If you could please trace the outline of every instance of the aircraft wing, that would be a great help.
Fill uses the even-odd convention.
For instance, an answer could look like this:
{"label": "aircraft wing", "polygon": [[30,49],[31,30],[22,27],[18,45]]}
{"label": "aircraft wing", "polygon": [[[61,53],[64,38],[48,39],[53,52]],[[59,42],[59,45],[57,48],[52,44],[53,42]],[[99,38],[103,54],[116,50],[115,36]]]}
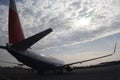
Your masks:
{"label": "aircraft wing", "polygon": [[79,64],[86,62],[95,60],[103,58],[110,56],[114,55],[112,54],[114,53],[110,54],[107,55],[94,58],[81,61],[71,63],[63,65],[65,66],[77,64],[81,63]]}
{"label": "aircraft wing", "polygon": [[86,62],[95,60],[107,57],[112,56],[114,53],[115,55],[117,43],[115,43],[115,45],[113,53],[106,55],[94,58],[81,61],[70,63],[63,65],[66,66],[77,64]]}

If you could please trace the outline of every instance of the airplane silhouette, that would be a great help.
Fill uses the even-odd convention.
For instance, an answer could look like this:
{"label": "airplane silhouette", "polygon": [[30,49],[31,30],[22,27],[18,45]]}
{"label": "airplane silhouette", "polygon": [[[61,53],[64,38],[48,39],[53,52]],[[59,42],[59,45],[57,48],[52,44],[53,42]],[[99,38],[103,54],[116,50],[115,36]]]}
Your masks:
{"label": "airplane silhouette", "polygon": [[43,38],[51,32],[54,31],[50,28],[48,29],[36,34],[25,39],[21,25],[17,11],[15,2],[13,1],[15,0],[10,0],[9,7],[9,23],[8,27],[9,35],[9,43],[6,44],[6,46],[0,46],[1,49],[5,49],[6,50],[20,62],[32,68],[33,69],[37,70],[39,72],[37,73],[43,74],[45,72],[50,71],[54,71],[61,72],[61,74],[64,70],[68,71],[72,71],[74,69],[70,66],[72,65],[80,63],[82,63],[98,59],[103,58],[110,56],[111,56],[115,53],[116,47],[116,43],[115,45],[114,52],[111,54],[110,54],[103,56],[98,57],[86,60],[75,62],[66,64],[62,61],[57,59],[56,58],[41,54],[39,54],[39,55],[32,51],[32,49],[30,47],[38,41]]}

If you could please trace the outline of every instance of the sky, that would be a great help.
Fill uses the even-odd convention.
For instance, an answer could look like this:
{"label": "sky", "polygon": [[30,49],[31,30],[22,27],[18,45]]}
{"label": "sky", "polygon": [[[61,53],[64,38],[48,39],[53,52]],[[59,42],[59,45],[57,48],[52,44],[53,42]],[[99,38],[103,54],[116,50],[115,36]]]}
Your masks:
{"label": "sky", "polygon": [[[26,38],[37,33],[46,29],[50,28],[54,29],[52,30],[54,31],[31,47],[31,48],[39,54],[43,54],[51,56],[59,59],[62,60],[66,63],[67,63],[84,60],[96,57],[101,56],[112,53],[114,48],[114,43],[117,42],[117,49],[116,54],[110,57],[89,62],[81,64],[82,65],[87,65],[96,64],[101,62],[119,60],[120,58],[120,53],[119,55],[120,47],[120,0],[15,0],[17,5],[17,8],[21,22],[24,33],[26,37]],[[4,45],[9,42],[8,41],[8,12],[9,8],[8,3],[9,5],[9,0],[0,0],[0,45]],[[18,62],[17,61],[14,57],[12,57],[7,51],[1,50],[0,50],[0,61]],[[5,65],[7,64],[4,64],[0,63],[0,66]]]}

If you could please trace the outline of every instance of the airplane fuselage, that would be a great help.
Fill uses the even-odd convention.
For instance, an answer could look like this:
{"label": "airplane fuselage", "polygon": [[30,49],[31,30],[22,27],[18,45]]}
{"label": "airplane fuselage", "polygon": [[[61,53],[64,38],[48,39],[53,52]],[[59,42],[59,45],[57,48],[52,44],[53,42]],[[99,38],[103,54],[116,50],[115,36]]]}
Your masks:
{"label": "airplane fuselage", "polygon": [[39,71],[44,71],[53,70],[57,67],[59,66],[63,66],[64,64],[64,62],[57,59],[53,57],[47,56],[42,54],[38,54],[34,52],[29,49],[24,51],[19,51],[15,49],[8,45],[7,44],[7,48],[8,52],[12,54],[17,60],[30,67]]}

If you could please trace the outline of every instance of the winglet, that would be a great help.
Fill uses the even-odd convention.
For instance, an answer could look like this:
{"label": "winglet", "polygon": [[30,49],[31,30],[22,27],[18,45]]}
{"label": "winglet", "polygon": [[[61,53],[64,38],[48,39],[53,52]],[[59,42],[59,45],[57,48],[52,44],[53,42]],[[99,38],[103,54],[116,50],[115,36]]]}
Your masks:
{"label": "winglet", "polygon": [[116,41],[113,53],[116,53],[117,43]]}

